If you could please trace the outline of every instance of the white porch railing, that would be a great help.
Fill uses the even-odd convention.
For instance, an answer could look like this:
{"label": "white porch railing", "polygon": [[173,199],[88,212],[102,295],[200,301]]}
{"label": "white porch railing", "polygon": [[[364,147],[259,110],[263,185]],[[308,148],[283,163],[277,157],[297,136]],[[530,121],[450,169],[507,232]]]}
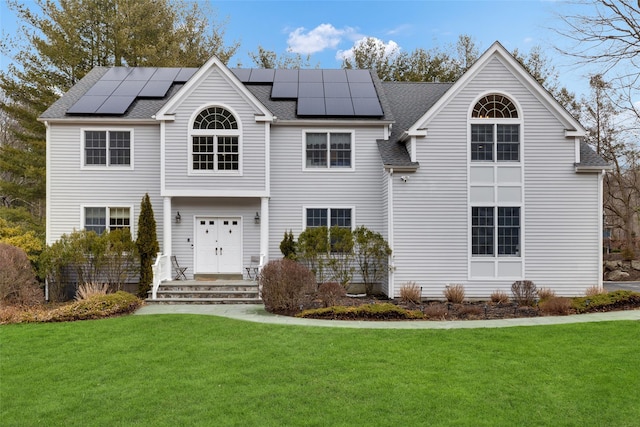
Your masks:
{"label": "white porch railing", "polygon": [[171,279],[171,264],[169,256],[158,253],[156,260],[152,267],[153,274],[152,289],[152,294],[151,299],[153,300],[157,299],[157,292],[160,285],[162,281],[169,280]]}

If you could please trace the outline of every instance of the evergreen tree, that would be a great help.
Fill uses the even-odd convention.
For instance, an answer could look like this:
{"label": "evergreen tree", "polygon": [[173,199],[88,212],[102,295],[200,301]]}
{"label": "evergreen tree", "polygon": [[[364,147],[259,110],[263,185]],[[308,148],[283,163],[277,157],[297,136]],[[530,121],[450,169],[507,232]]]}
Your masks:
{"label": "evergreen tree", "polygon": [[152,207],[148,193],[142,199],[138,224],[136,244],[140,258],[140,279],[138,289],[138,296],[145,298],[148,292],[151,288],[153,276],[152,267],[154,258],[159,251],[159,245],[157,240],[156,223]]}

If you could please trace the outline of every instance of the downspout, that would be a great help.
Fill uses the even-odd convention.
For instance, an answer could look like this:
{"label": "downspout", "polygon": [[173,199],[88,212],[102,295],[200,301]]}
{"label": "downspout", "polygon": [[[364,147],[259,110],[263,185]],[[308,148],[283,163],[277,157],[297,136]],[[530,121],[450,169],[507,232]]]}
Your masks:
{"label": "downspout", "polygon": [[395,268],[394,258],[395,254],[394,243],[394,223],[393,212],[394,214],[393,203],[394,198],[393,195],[393,168],[390,168],[388,175],[388,225],[387,223],[388,231],[388,244],[392,251],[389,257],[389,273],[388,275],[389,297],[393,299],[394,298],[395,286],[394,278]]}

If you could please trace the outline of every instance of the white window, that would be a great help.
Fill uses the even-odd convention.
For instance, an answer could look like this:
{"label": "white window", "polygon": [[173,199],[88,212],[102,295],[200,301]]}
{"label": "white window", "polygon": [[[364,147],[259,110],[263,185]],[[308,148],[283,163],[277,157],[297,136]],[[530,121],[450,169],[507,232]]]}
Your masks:
{"label": "white window", "polygon": [[84,142],[84,166],[126,167],[132,166],[132,144],[131,131],[127,130],[84,130],[83,136]]}
{"label": "white window", "polygon": [[191,131],[191,171],[196,172],[240,172],[240,134],[238,122],[234,115],[227,109],[220,107],[210,107],[203,110],[195,117]]}
{"label": "white window", "polygon": [[98,234],[102,234],[107,230],[111,231],[117,229],[121,229],[126,228],[131,230],[131,207],[84,207],[84,228],[87,230],[96,232]]}
{"label": "white window", "polygon": [[472,251],[472,256],[516,256],[520,256],[520,207],[472,207],[472,221],[471,225]]}
{"label": "white window", "polygon": [[471,162],[520,162],[520,127],[518,113],[514,103],[508,98],[502,95],[492,94],[482,98],[477,102],[472,111],[471,120]]}
{"label": "white window", "polygon": [[353,169],[353,133],[349,132],[304,132],[305,143],[304,150],[305,162],[304,160],[305,169]]}

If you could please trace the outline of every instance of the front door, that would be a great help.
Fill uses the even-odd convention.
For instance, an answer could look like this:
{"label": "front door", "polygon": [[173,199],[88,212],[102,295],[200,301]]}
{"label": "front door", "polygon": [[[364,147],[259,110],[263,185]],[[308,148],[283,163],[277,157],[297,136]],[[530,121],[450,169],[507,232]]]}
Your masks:
{"label": "front door", "polygon": [[195,272],[200,274],[233,273],[241,273],[241,237],[240,218],[216,217],[196,217],[196,252],[195,256],[196,260]]}

